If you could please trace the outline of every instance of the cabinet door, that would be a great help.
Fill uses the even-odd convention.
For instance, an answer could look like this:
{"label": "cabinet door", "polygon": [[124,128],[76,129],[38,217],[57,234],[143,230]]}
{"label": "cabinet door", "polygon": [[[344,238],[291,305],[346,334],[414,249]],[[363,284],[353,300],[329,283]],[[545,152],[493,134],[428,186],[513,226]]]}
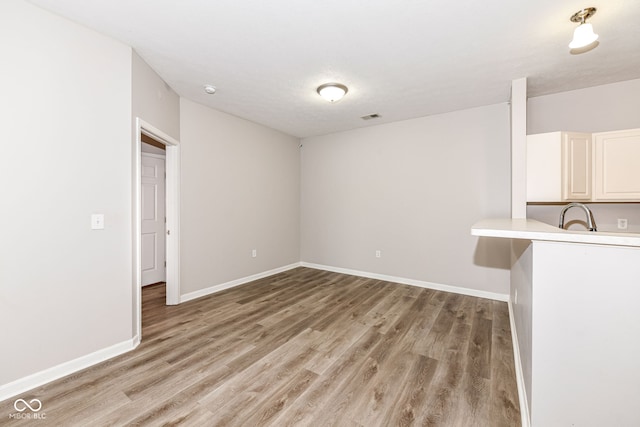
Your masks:
{"label": "cabinet door", "polygon": [[562,196],[563,200],[590,200],[592,195],[592,147],[591,134],[564,132],[563,137],[563,175]]}
{"label": "cabinet door", "polygon": [[527,202],[558,202],[562,201],[562,197],[561,190],[562,186],[561,181],[562,176],[561,159],[562,152],[561,145],[561,132],[550,132],[541,134],[527,135]]}
{"label": "cabinet door", "polygon": [[595,142],[595,200],[619,200],[623,201],[640,200],[640,129],[634,129],[625,131],[606,132],[594,134]]}

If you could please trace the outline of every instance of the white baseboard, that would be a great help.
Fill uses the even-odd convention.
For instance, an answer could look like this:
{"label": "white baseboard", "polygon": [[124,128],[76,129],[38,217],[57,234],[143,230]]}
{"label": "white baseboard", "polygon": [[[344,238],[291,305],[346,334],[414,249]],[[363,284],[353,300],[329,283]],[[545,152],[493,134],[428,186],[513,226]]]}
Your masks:
{"label": "white baseboard", "polygon": [[323,265],[305,262],[301,262],[300,266],[316,269],[351,275],[403,284],[424,288],[466,295],[505,302],[509,300],[509,295],[484,291],[423,281],[361,271]]}
{"label": "white baseboard", "polygon": [[208,295],[253,281],[257,280],[302,266],[300,263],[294,263],[289,265],[256,274],[224,283],[216,285],[203,289],[185,294],[181,296],[180,301],[181,303]]}
{"label": "white baseboard", "polygon": [[518,393],[522,427],[530,427],[530,418],[523,371],[519,348],[519,344],[514,317],[512,303],[509,299],[508,304],[510,324],[515,366],[515,370]]}
{"label": "white baseboard", "polygon": [[58,379],[132,350],[138,346],[140,340],[137,336],[131,339],[97,351],[36,373],[0,386],[0,401],[13,397],[47,383]]}

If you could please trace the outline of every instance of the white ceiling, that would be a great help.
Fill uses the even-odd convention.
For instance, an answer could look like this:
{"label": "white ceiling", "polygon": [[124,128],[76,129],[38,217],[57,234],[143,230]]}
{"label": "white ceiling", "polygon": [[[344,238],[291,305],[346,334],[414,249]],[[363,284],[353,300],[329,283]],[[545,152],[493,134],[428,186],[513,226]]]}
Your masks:
{"label": "white ceiling", "polygon": [[[30,0],[34,3],[120,40],[133,47],[180,96],[299,137],[305,137],[508,101],[511,79],[527,77],[530,97],[631,79],[640,78],[640,0],[365,0],[89,0]],[[590,5],[599,9],[590,21],[600,36],[598,48],[580,55],[570,55],[568,45],[576,24],[569,22],[571,14]],[[333,105],[325,101],[314,92],[318,85],[335,80],[350,87],[347,97]],[[218,90],[215,95],[205,95],[203,84],[214,84]],[[376,112],[382,118],[365,122],[359,117]]]}

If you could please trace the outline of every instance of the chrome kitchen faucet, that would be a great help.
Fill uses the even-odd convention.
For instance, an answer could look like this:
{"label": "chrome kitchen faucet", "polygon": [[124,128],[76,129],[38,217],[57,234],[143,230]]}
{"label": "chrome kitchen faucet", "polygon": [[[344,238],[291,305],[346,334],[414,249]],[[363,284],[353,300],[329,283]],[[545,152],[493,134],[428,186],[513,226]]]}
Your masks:
{"label": "chrome kitchen faucet", "polygon": [[564,229],[564,219],[566,211],[573,207],[578,207],[582,208],[585,212],[587,219],[587,224],[588,230],[593,232],[597,231],[595,221],[592,213],[590,209],[585,205],[581,203],[573,202],[563,207],[560,214],[559,228]]}

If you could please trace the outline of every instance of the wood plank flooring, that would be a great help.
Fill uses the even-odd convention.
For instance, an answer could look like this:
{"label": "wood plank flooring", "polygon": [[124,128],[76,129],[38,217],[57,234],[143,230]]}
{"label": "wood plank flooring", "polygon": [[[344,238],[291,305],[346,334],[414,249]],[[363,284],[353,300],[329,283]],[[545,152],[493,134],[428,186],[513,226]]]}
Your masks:
{"label": "wood plank flooring", "polygon": [[26,400],[41,399],[46,420],[8,420],[15,398],[0,403],[0,425],[113,426],[137,425],[238,426],[521,426],[508,313],[506,303],[305,268],[299,268],[176,306],[165,306],[164,285],[143,288],[143,339],[138,349],[18,396]]}

